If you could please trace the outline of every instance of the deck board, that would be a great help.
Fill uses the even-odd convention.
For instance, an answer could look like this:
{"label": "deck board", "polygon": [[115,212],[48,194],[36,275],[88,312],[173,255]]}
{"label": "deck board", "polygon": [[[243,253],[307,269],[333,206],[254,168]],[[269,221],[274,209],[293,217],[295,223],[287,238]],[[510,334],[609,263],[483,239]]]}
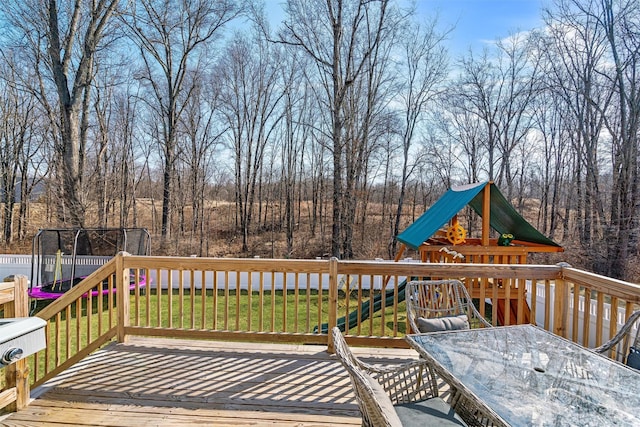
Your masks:
{"label": "deck board", "polygon": [[[362,424],[347,375],[334,356],[328,354],[323,346],[241,343],[145,338],[135,337],[125,344],[113,342],[31,393],[35,398],[28,407],[3,419],[0,424],[4,426],[162,426],[188,425],[217,426],[352,426]],[[400,362],[418,357],[412,350],[356,348],[355,352],[364,359],[383,363]]]}

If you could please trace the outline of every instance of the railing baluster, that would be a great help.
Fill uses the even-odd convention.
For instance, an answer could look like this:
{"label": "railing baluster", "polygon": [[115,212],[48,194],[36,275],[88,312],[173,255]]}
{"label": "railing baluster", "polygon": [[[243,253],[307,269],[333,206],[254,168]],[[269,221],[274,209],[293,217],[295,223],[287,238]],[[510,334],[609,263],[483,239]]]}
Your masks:
{"label": "railing baluster", "polygon": [[236,331],[240,330],[240,307],[241,285],[241,278],[240,271],[235,270],[235,329]]}
{"label": "railing baluster", "polygon": [[580,286],[575,284],[573,286],[573,305],[572,314],[573,318],[572,323],[572,341],[577,342],[578,340],[578,336],[579,308]]}
{"label": "railing baluster", "polygon": [[[530,323],[536,324],[537,308],[537,302],[538,282],[535,278],[531,282],[530,301],[531,299],[530,316]],[[526,280],[524,284],[526,285]]]}
{"label": "railing baluster", "polygon": [[296,333],[298,332],[299,316],[299,274],[297,271],[294,275],[294,328],[293,332]]}
{"label": "railing baluster", "polygon": [[[399,298],[399,293],[400,293],[398,281],[395,281],[394,290],[394,300],[395,302],[393,308],[393,336],[396,337],[398,336],[398,308],[401,302]],[[385,325],[386,323],[384,316],[382,320]]]}
{"label": "railing baluster", "polygon": [[[307,343],[329,342],[326,335],[311,333],[317,324],[323,334],[338,321],[337,316],[346,316],[347,332],[375,345],[377,335],[394,338],[384,342],[402,346],[403,302],[400,298],[402,280],[413,277],[464,278],[475,299],[479,299],[481,312],[486,310],[483,303],[490,296],[492,322],[497,325],[499,298],[504,298],[505,306],[504,314],[505,324],[525,321],[527,292],[525,284],[531,281],[530,321],[535,322],[538,316],[545,319],[537,322],[565,337],[571,324],[571,339],[593,346],[615,334],[618,309],[635,310],[640,302],[638,286],[562,266],[497,265],[402,263],[302,260],[245,260],[198,258],[166,258],[126,256],[118,268],[112,261],[91,275],[69,293],[41,311],[47,321],[48,348],[35,357],[42,366],[33,367],[35,381],[42,381],[109,341],[118,330],[118,336],[156,334],[155,329],[176,329],[175,335],[195,338],[204,336],[227,337],[235,332],[242,332],[236,336],[252,340],[272,340],[272,333],[280,335],[277,341],[288,340]],[[126,281],[123,272],[131,270],[135,284],[127,296],[128,284],[124,283],[122,299],[115,303],[115,275]],[[123,325],[118,317],[118,303],[134,308],[134,312],[125,311],[131,324]],[[110,291],[96,300],[88,294],[94,286],[101,293],[106,288]],[[344,303],[338,295],[338,278],[344,278]],[[355,311],[355,324],[348,325],[348,316]],[[582,305],[587,310],[582,321],[578,320]],[[145,272],[146,286],[140,286],[141,272]],[[517,309],[512,312],[509,304],[517,299]],[[362,305],[370,301],[368,312],[362,313]],[[514,262],[523,262],[519,257],[502,258]],[[604,320],[606,314],[610,306],[612,320]],[[393,296],[393,303],[386,301],[386,291]],[[544,296],[537,302],[538,290],[544,290]],[[151,270],[156,273],[152,290]],[[379,298],[381,303],[374,308],[373,301]],[[174,272],[180,275],[178,281],[173,278]],[[207,287],[212,287],[210,301]],[[270,288],[271,298],[264,298]],[[271,285],[264,284],[270,277]],[[174,296],[174,283],[178,289]],[[143,291],[146,302],[141,301]],[[569,311],[570,300],[574,308]],[[235,322],[229,320],[235,314]]]}
{"label": "railing baluster", "polygon": [[229,289],[229,271],[225,270],[224,275],[225,279],[224,284],[224,316],[223,321],[225,330],[228,330],[229,305],[230,292]]}
{"label": "railing baluster", "polygon": [[473,278],[471,282],[473,287],[474,284],[478,284],[477,285],[479,289],[479,300],[480,302],[479,307],[479,311],[482,316],[486,318],[487,317],[486,312],[486,310],[484,302],[486,298],[486,281]]}
{"label": "railing baluster", "polygon": [[264,311],[264,272],[260,271],[259,274],[259,291],[258,312],[259,322],[258,329],[260,332],[264,331],[263,319]]}
{"label": "railing baluster", "polygon": [[[87,327],[86,333],[87,339],[87,343],[92,342],[93,324],[92,326],[93,312],[92,308],[93,304],[93,298],[90,290],[85,300],[86,308],[86,315],[87,319],[86,323]],[[82,304],[82,300],[80,298],[77,304]]]}
{"label": "railing baluster", "polygon": [[62,312],[58,312],[56,315],[56,323],[54,343],[55,352],[55,356],[54,360],[55,366],[59,366],[61,357],[60,352],[60,351],[61,342],[60,337],[61,313]]}
{"label": "railing baluster", "polygon": [[271,329],[270,327],[271,332],[275,332],[275,326],[276,306],[276,284],[275,286],[276,278],[276,274],[273,270],[271,273]]}
{"label": "railing baluster", "polygon": [[218,318],[218,274],[217,270],[213,270],[212,275],[213,273],[213,300],[212,305],[213,303],[212,312],[212,329],[217,330],[218,321],[217,316]]}
{"label": "railing baluster", "polygon": [[109,312],[108,316],[110,329],[115,326],[115,320],[113,315],[115,311],[114,309],[115,305],[115,299],[114,292],[115,286],[114,284],[115,276],[110,274],[107,279],[108,287],[108,302]]}
{"label": "railing baluster", "polygon": [[196,296],[195,287],[195,282],[194,277],[195,279],[194,271],[190,270],[189,274],[190,278],[190,299],[189,297],[190,305],[190,328],[195,330],[195,311],[196,305],[195,300]]}
{"label": "railing baluster", "polygon": [[173,326],[173,273],[174,269],[167,269],[167,306],[168,312],[167,319],[167,326],[170,330]]}
{"label": "railing baluster", "polygon": [[252,272],[248,272],[247,275],[248,276],[247,281],[247,307],[248,305],[247,312],[247,331],[252,331],[252,310],[253,312],[252,303]]}
{"label": "railing baluster", "polygon": [[[134,291],[134,325],[140,326],[140,314],[141,306],[140,295],[141,297],[140,288],[140,269],[133,269]],[[98,293],[101,297],[102,292]]]}
{"label": "railing baluster", "polygon": [[178,310],[179,328],[184,328],[184,270],[180,269],[179,271],[178,286]]}
{"label": "railing baluster", "polygon": [[322,311],[323,301],[324,285],[323,287],[323,279],[322,275],[319,275],[318,286],[317,303],[318,307],[317,318],[317,326],[319,330],[320,328],[323,323]]}
{"label": "railing baluster", "polygon": [[[369,302],[368,313],[368,329],[372,334],[374,330],[373,321],[374,306],[373,302],[376,296],[376,291],[372,288],[370,291],[369,298],[370,304]],[[394,280],[398,281],[398,279],[397,275],[394,279]]]}
{"label": "railing baluster", "polygon": [[602,335],[603,324],[604,302],[604,294],[601,292],[597,292],[596,302],[597,306],[596,310],[598,315],[596,317],[596,326],[595,341],[594,346],[599,346],[603,344]]}
{"label": "railing baluster", "polygon": [[97,328],[97,332],[98,336],[102,335],[103,331],[103,302],[104,298],[103,291],[103,282],[99,282],[97,290],[98,294],[97,299],[97,319],[98,323]]}
{"label": "railing baluster", "polygon": [[[508,325],[512,324],[511,319],[511,309],[510,305],[511,301],[511,292],[513,283],[513,279],[510,278],[503,280],[504,300],[504,307],[503,311],[504,315],[504,325]],[[495,282],[494,285],[495,287]]]}
{"label": "railing baluster", "polygon": [[145,279],[145,294],[146,322],[145,326],[151,326],[151,281],[150,269],[144,269]]}
{"label": "railing baluster", "polygon": [[201,304],[200,311],[201,309],[200,329],[206,329],[206,311],[207,313],[206,306],[207,293],[206,284],[206,271],[202,269],[201,274]]}
{"label": "railing baluster", "polygon": [[[386,335],[384,329],[385,328],[384,315],[386,308],[386,298],[387,288],[388,282],[387,284],[383,284],[383,287],[381,291],[381,297],[380,299],[381,303],[381,307],[380,311],[381,315],[380,336],[384,336]],[[397,276],[395,281],[394,279],[394,285],[395,287],[398,282],[398,278]],[[373,327],[371,330],[373,331]],[[374,304],[369,304],[372,305]],[[373,326],[373,321],[372,324]]]}
{"label": "railing baluster", "polygon": [[[33,376],[32,375],[33,382],[35,382],[39,380],[41,372],[40,368],[39,370],[41,358],[40,357],[40,353],[35,353],[33,357],[34,362],[33,363],[34,369],[32,370]],[[46,335],[46,329],[45,331],[45,337]]]}
{"label": "railing baluster", "polygon": [[[358,308],[361,307],[363,302],[363,298],[362,281],[361,276],[355,276],[358,277],[357,286],[357,322],[358,324],[357,329],[357,333],[359,336],[362,332],[361,326],[362,322],[362,315],[361,310]],[[350,300],[350,295],[348,295],[346,300]],[[349,312],[347,311],[346,315],[348,316]]]}
{"label": "railing baluster", "polygon": [[288,282],[286,273],[282,275],[283,279],[282,278],[283,286],[282,293],[283,297],[282,316],[282,320],[283,324],[282,331],[285,332],[287,331],[287,320],[288,322],[287,315],[288,293]]}
{"label": "railing baluster", "polygon": [[[67,306],[65,312],[65,341],[65,358],[64,360],[68,359],[71,352],[71,340],[72,334],[71,329],[71,306]],[[82,320],[78,317],[77,321],[78,323]]]}
{"label": "railing baluster", "polygon": [[546,279],[544,283],[545,283],[545,314],[544,329],[549,330],[551,326],[550,324],[551,318],[551,280]]}
{"label": "railing baluster", "polygon": [[520,279],[515,279],[517,290],[518,297],[517,304],[517,324],[521,324],[525,322],[525,311],[524,307],[526,300],[526,288],[524,280]]}
{"label": "railing baluster", "polygon": [[582,326],[583,338],[581,343],[584,347],[589,345],[589,339],[591,312],[591,292],[590,288],[586,287],[584,289],[584,298],[583,319]]}
{"label": "railing baluster", "polygon": [[[75,333],[76,347],[75,351],[78,352],[81,347],[81,335],[82,315],[82,311],[81,300],[76,300],[75,307]],[[67,306],[69,313],[71,313],[71,306]]]}
{"label": "railing baluster", "polygon": [[305,291],[306,295],[305,302],[306,306],[305,327],[304,332],[309,333],[311,329],[311,325],[310,325],[312,313],[311,315],[311,273],[306,273],[306,286]]}
{"label": "railing baluster", "polygon": [[43,376],[50,372],[50,364],[52,348],[55,348],[51,341],[51,337],[53,333],[51,326],[51,321],[49,321],[45,327],[45,334],[47,342],[47,346],[44,351],[44,369]]}
{"label": "railing baluster", "polygon": [[161,270],[156,268],[157,285],[156,286],[156,303],[157,307],[156,320],[156,326],[161,328],[162,324],[161,318],[162,314],[162,287]]}

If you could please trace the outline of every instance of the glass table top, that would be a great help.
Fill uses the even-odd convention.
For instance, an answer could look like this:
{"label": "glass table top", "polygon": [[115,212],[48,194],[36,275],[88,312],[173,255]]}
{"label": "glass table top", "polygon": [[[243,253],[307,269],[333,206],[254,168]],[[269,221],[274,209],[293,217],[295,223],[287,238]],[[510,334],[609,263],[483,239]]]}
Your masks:
{"label": "glass table top", "polygon": [[427,358],[435,361],[438,369],[443,369],[453,376],[487,406],[497,413],[506,422],[514,426],[602,426],[607,425],[640,426],[640,373],[531,324],[407,336],[407,342]]}

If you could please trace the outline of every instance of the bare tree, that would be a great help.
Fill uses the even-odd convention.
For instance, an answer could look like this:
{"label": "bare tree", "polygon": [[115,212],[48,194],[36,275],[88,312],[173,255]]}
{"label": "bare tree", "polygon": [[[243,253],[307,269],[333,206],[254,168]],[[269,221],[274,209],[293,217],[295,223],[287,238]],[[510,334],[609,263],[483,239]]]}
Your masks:
{"label": "bare tree", "polygon": [[528,156],[524,155],[520,156],[521,167],[519,171],[513,169],[517,159],[517,149],[526,154],[526,148],[522,147],[526,142],[532,128],[532,122],[530,110],[535,96],[538,92],[538,75],[540,67],[540,57],[532,54],[531,39],[520,34],[515,34],[497,42],[499,79],[502,83],[501,88],[501,95],[498,100],[498,141],[501,158],[498,180],[507,188],[507,197],[511,199],[517,194],[521,196],[525,190],[523,185],[516,189],[514,183],[523,181]]}
{"label": "bare tree", "polygon": [[21,154],[28,144],[31,137],[29,130],[34,119],[35,112],[34,99],[18,91],[11,83],[5,81],[0,87],[0,201],[3,207],[2,214],[2,229],[1,240],[6,244],[10,244],[14,236],[13,228],[14,224],[14,207],[16,203],[16,186],[20,184],[20,168],[27,167],[21,164]]}
{"label": "bare tree", "polygon": [[[3,7],[7,16],[14,28],[24,34],[39,70],[47,73],[54,82],[58,104],[58,117],[60,137],[56,152],[61,159],[64,202],[67,206],[71,225],[84,226],[85,207],[81,197],[83,189],[82,185],[91,92],[91,86],[94,76],[96,54],[101,47],[111,19],[118,7],[119,0],[108,0],[88,3],[80,0],[60,2],[53,0],[44,2],[28,1],[17,1],[5,2]],[[40,99],[47,98],[43,92]]]}
{"label": "bare tree", "polygon": [[531,128],[529,109],[537,89],[535,84],[539,61],[536,56],[529,55],[528,41],[515,35],[496,43],[496,49],[490,52],[487,48],[478,59],[471,54],[461,60],[462,73],[455,98],[461,102],[456,108],[463,108],[476,115],[483,125],[484,145],[487,155],[487,174],[489,179],[494,179],[507,188],[507,197],[511,198],[515,193],[513,185],[516,181],[512,167],[513,157],[516,147],[524,142]]}
{"label": "bare tree", "polygon": [[239,227],[242,234],[242,251],[248,251],[248,239],[253,220],[254,206],[266,151],[271,141],[271,135],[283,114],[277,109],[284,93],[277,88],[281,74],[279,70],[279,56],[277,47],[255,38],[251,40],[239,34],[231,41],[221,65],[219,76],[225,83],[221,89],[221,107],[231,134],[231,145],[234,155],[235,187],[237,216],[239,220]]}
{"label": "bare tree", "polygon": [[[51,156],[44,141],[48,129],[37,99],[28,88],[34,83],[33,74],[23,67],[18,58],[22,56],[15,50],[8,49],[3,56],[5,61],[0,67],[0,159],[0,199],[3,203],[2,222],[2,240],[9,245],[16,236],[20,239],[25,239],[29,199],[34,189],[42,180],[47,171],[48,162]],[[14,210],[18,202],[17,222]]]}
{"label": "bare tree", "polygon": [[305,167],[304,157],[306,148],[310,142],[312,129],[309,125],[312,104],[311,99],[310,81],[303,75],[308,66],[305,61],[293,52],[282,71],[284,92],[283,103],[283,131],[281,147],[282,165],[282,179],[284,203],[284,223],[286,243],[286,256],[291,257],[294,252],[294,233],[300,218],[299,204],[296,210],[296,195],[300,201],[300,183],[303,179]]}
{"label": "bare tree", "polygon": [[144,177],[145,164],[148,164],[149,148],[141,149],[136,135],[140,134],[139,127],[140,119],[138,115],[139,109],[138,85],[132,80],[113,97],[113,118],[110,130],[114,141],[118,141],[118,149],[113,152],[111,179],[115,186],[113,196],[119,205],[118,214],[118,223],[120,227],[131,226],[138,226],[137,219],[137,205],[136,201],[139,187]]}
{"label": "bare tree", "polygon": [[331,143],[333,162],[333,216],[331,254],[339,258],[344,245],[342,229],[344,214],[343,208],[344,182],[345,106],[347,91],[368,65],[369,58],[377,48],[386,23],[388,0],[366,0],[353,1],[335,0],[324,2],[310,2],[303,0],[288,0],[284,8],[288,17],[279,36],[281,42],[298,47],[308,54],[317,65],[318,77],[323,84],[326,106],[330,114],[330,128],[327,133]]}
{"label": "bare tree", "polygon": [[[376,43],[371,48],[371,54],[365,59],[365,66],[359,76],[347,90],[344,108],[344,182],[342,214],[342,253],[344,258],[352,258],[355,254],[354,246],[356,221],[360,221],[362,248],[365,243],[367,220],[366,210],[370,196],[368,191],[372,162],[376,158],[372,155],[385,144],[386,133],[389,129],[388,123],[392,116],[390,105],[395,99],[397,92],[392,76],[395,70],[393,58],[398,37],[402,34],[401,24],[406,17],[398,9],[392,9],[386,12],[385,24],[382,30],[365,38],[362,43],[366,51],[369,43]],[[358,208],[363,214],[356,215]]]}
{"label": "bare tree", "polygon": [[601,176],[607,155],[603,139],[603,132],[614,94],[600,71],[607,58],[607,42],[603,29],[599,27],[596,19],[578,11],[571,0],[559,0],[554,11],[548,10],[545,14],[545,19],[548,25],[549,35],[543,51],[551,67],[547,73],[548,85],[561,105],[561,109],[568,112],[565,116],[565,124],[572,130],[568,134],[576,160],[573,170],[573,179],[576,184],[574,195],[576,225],[580,244],[585,251],[593,269],[603,274],[607,270],[606,249],[604,225],[607,221],[605,209],[607,203]]}
{"label": "bare tree", "polygon": [[307,178],[310,182],[311,190],[310,229],[312,236],[316,235],[317,230],[319,227],[322,240],[321,248],[325,248],[324,241],[325,232],[327,225],[325,219],[328,208],[329,194],[330,170],[327,170],[326,165],[330,162],[328,158],[331,154],[329,148],[327,147],[325,135],[315,121],[309,120],[308,123],[313,123],[317,126],[312,126],[311,138],[314,144],[309,144],[308,148],[309,154],[309,164]]}
{"label": "bare tree", "polygon": [[613,62],[614,72],[603,72],[604,76],[610,79],[610,84],[616,94],[615,116],[606,119],[606,127],[612,139],[612,156],[613,184],[611,199],[611,223],[607,234],[616,237],[608,239],[608,256],[609,264],[606,273],[628,280],[626,273],[629,257],[638,253],[640,214],[637,207],[640,202],[639,168],[638,164],[640,127],[640,33],[640,6],[637,1],[624,1],[603,0],[591,11],[586,10],[582,4],[578,3],[585,13],[594,15],[606,35],[609,47],[609,55]]}
{"label": "bare tree", "polygon": [[458,80],[454,84],[455,90],[452,95],[457,101],[457,108],[462,108],[467,112],[475,115],[483,125],[482,133],[484,142],[483,146],[487,154],[486,173],[489,179],[494,179],[496,175],[495,171],[498,155],[497,151],[498,143],[498,104],[495,98],[500,92],[499,87],[500,83],[486,51],[485,49],[479,59],[470,51],[467,56],[460,60],[460,66],[462,73]]}
{"label": "bare tree", "polygon": [[538,172],[540,203],[538,211],[538,228],[550,237],[554,235],[559,225],[561,202],[560,198],[567,181],[569,172],[569,163],[567,129],[564,116],[567,112],[560,109],[552,92],[546,90],[539,93],[532,113],[540,136],[535,145],[537,152],[533,157],[534,164],[538,165]]}
{"label": "bare tree", "polygon": [[441,105],[444,112],[442,118],[439,122],[439,132],[455,144],[461,151],[460,159],[462,163],[461,167],[464,171],[468,182],[478,182],[481,176],[481,172],[483,169],[487,170],[486,159],[487,153],[481,149],[485,140],[485,134],[483,124],[478,118],[476,114],[464,106],[464,99],[456,95],[455,91],[451,90],[447,94]]}
{"label": "bare tree", "polygon": [[108,169],[112,154],[120,150],[120,147],[113,147],[112,138],[112,112],[114,105],[114,87],[113,83],[106,74],[97,72],[103,76],[95,79],[93,100],[92,107],[94,115],[95,125],[88,131],[92,134],[88,145],[93,145],[91,152],[86,156],[93,167],[89,169],[86,180],[94,190],[94,194],[97,204],[97,219],[99,227],[107,227],[109,210],[108,194],[114,194],[110,187],[116,183],[108,175]]}
{"label": "bare tree", "polygon": [[206,207],[208,183],[212,176],[217,163],[216,151],[221,143],[221,137],[227,128],[219,124],[218,106],[219,100],[219,86],[213,77],[208,84],[202,80],[194,86],[193,94],[188,101],[181,121],[182,137],[180,143],[180,156],[185,169],[185,195],[189,197],[192,214],[189,235],[191,241],[197,238],[197,252],[199,256],[206,256],[206,233],[208,229],[206,222]]}
{"label": "bare tree", "polygon": [[151,110],[158,120],[158,133],[164,162],[163,179],[163,193],[161,234],[166,240],[170,235],[171,211],[173,200],[174,171],[177,154],[178,123],[194,87],[194,79],[187,79],[187,74],[206,66],[211,54],[207,50],[208,43],[216,37],[227,23],[238,16],[241,10],[236,2],[228,0],[215,1],[171,2],[160,0],[138,0],[133,2],[129,10],[123,17],[123,21],[126,25],[132,38],[139,48],[143,64],[143,69],[138,78],[147,83],[150,91],[149,98],[145,98]]}
{"label": "bare tree", "polygon": [[416,166],[421,160],[412,149],[414,145],[420,126],[424,121],[429,108],[444,88],[444,83],[447,76],[448,58],[443,43],[446,33],[438,32],[436,18],[423,25],[411,23],[406,30],[401,42],[402,49],[401,68],[398,73],[399,77],[399,96],[401,100],[402,128],[401,132],[402,150],[400,173],[400,185],[392,235],[392,253],[396,253],[396,242],[395,237],[400,233],[400,222],[406,194],[408,181]]}

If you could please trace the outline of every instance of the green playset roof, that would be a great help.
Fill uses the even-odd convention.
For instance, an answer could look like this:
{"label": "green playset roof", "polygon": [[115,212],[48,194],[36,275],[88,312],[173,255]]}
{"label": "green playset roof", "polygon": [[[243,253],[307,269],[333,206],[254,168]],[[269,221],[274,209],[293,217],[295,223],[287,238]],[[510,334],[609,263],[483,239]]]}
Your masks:
{"label": "green playset roof", "polygon": [[418,219],[397,236],[397,240],[411,248],[416,249],[432,236],[468,204],[478,215],[483,216],[483,190],[488,184],[490,187],[490,226],[500,234],[512,234],[518,241],[541,245],[560,247],[557,243],[546,237],[522,217],[506,199],[493,183],[481,182],[458,187],[452,187],[439,199]]}

